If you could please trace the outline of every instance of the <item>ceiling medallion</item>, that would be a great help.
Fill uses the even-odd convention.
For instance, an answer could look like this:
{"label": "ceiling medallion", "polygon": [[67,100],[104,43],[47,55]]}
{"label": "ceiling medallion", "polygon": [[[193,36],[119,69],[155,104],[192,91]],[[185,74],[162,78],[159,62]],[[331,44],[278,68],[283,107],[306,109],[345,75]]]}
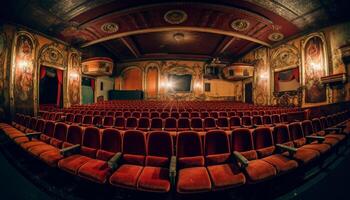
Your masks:
{"label": "ceiling medallion", "polygon": [[275,33],[271,33],[268,37],[269,40],[274,41],[279,41],[283,39],[284,37],[284,35],[282,33],[278,32],[273,32]]}
{"label": "ceiling medallion", "polygon": [[165,13],[164,18],[165,21],[171,24],[180,24],[187,20],[187,16],[186,12],[185,12],[181,10],[169,10],[169,11]]}
{"label": "ceiling medallion", "polygon": [[106,33],[114,33],[118,31],[119,30],[119,26],[117,24],[113,23],[106,23],[101,26],[101,30]]}
{"label": "ceiling medallion", "polygon": [[238,20],[234,20],[231,24],[231,26],[234,30],[239,31],[244,31],[248,29],[250,25],[249,21],[248,21],[244,19],[236,19]]}

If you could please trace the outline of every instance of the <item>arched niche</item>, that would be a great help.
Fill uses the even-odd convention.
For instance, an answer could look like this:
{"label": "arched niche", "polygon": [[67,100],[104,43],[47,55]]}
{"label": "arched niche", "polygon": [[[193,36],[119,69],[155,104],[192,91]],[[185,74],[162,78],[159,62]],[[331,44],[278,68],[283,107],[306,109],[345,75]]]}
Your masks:
{"label": "arched niche", "polygon": [[159,72],[159,67],[158,63],[153,63],[153,62],[147,64],[145,70],[145,89],[146,97],[149,99],[156,99],[158,98],[160,77],[159,75],[160,71]]}
{"label": "arched niche", "polygon": [[130,66],[132,67],[128,67],[121,72],[122,81],[121,88],[122,86],[122,90],[143,90],[143,73],[142,69],[136,66]]}

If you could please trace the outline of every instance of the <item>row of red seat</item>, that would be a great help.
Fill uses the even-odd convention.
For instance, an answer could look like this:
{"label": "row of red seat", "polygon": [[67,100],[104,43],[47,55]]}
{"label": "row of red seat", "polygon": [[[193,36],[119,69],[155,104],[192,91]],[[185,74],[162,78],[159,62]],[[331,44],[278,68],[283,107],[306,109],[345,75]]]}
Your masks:
{"label": "row of red seat", "polygon": [[[162,118],[156,117],[151,118],[145,117],[138,118],[134,117],[130,117],[126,118],[122,116],[113,117],[111,116],[104,116],[106,117],[89,115],[73,114],[69,113],[63,117],[61,113],[54,113],[48,117],[43,117],[44,119],[58,121],[63,121],[70,124],[72,123],[81,124],[85,126],[93,125],[105,127],[114,127],[122,130],[127,129],[136,129],[145,131],[152,130],[181,131],[189,130],[204,131],[215,129],[231,130],[238,127],[246,127],[248,128],[261,125],[272,126],[279,123],[288,123],[287,115],[279,115],[279,114],[259,116],[260,115],[252,116],[246,116],[240,117],[236,116],[228,117],[220,117],[216,118],[212,117],[207,117],[203,119],[198,117],[194,117],[190,118],[184,117],[177,118],[173,117]],[[24,124],[29,123],[29,116],[25,117],[26,116],[17,116],[19,123]]]}
{"label": "row of red seat", "polygon": [[324,117],[287,124],[279,124],[274,127],[259,127],[254,129],[242,128],[237,128],[228,134],[222,130],[211,130],[205,133],[202,140],[199,133],[194,131],[179,132],[174,139],[168,131],[154,131],[146,133],[138,130],[129,130],[122,132],[114,128],[100,129],[93,127],[86,127],[75,125],[68,125],[61,122],[47,121],[33,117],[25,126],[16,122],[10,124],[0,124],[1,130],[13,141],[32,155],[53,167],[57,166],[61,169],[70,173],[98,183],[109,183],[118,187],[154,192],[169,192],[173,185],[178,193],[191,193],[225,189],[259,182],[273,178],[302,167],[321,160],[335,149],[346,144],[350,127],[348,120],[350,116],[350,111]]}

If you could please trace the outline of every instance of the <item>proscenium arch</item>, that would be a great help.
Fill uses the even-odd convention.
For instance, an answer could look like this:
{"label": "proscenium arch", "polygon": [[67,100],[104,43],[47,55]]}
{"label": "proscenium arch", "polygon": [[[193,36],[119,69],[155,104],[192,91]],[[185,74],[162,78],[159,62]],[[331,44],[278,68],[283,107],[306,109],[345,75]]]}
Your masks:
{"label": "proscenium arch", "polygon": [[142,29],[131,31],[120,33],[113,34],[84,44],[80,47],[87,47],[98,43],[103,42],[114,39],[135,35],[148,33],[152,33],[170,31],[185,31],[198,32],[209,33],[225,35],[227,36],[234,37],[246,40],[260,44],[264,46],[271,47],[271,45],[265,42],[249,36],[232,31],[227,31],[214,28],[203,27],[189,26],[167,26],[165,27],[156,27],[152,28]]}

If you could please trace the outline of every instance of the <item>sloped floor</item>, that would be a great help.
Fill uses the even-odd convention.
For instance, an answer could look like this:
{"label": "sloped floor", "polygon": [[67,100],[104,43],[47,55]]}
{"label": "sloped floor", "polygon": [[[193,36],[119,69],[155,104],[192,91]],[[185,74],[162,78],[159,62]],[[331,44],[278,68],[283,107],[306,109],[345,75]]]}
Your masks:
{"label": "sloped floor", "polygon": [[123,190],[107,185],[102,186],[85,181],[65,173],[57,169],[53,169],[48,167],[40,161],[30,157],[29,155],[14,144],[9,141],[0,133],[0,185],[1,199],[19,199],[23,200],[58,199],[78,200],[83,199],[189,199],[237,199],[241,200],[246,199],[253,200],[272,199],[281,200],[316,199],[320,200],[333,199],[341,200],[349,199],[350,192],[348,187],[350,180],[350,149],[343,151],[342,154],[337,156],[336,160],[315,175],[304,181],[298,174],[289,174],[276,180],[253,186],[233,189],[229,191],[219,192],[213,192],[205,194],[195,195],[180,196],[174,193],[165,195],[145,193]]}

